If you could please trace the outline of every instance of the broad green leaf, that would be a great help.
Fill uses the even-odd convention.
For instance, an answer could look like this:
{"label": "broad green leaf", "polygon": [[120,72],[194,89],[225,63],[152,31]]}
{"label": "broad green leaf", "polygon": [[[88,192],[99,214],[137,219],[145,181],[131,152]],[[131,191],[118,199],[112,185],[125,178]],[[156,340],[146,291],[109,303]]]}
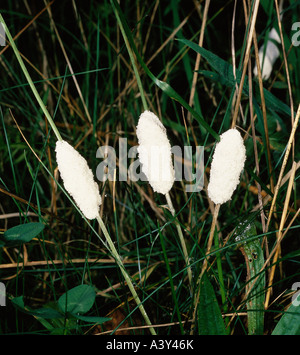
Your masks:
{"label": "broad green leaf", "polygon": [[7,246],[12,246],[17,245],[21,243],[25,243],[30,241],[40,233],[44,228],[44,224],[36,222],[31,222],[33,223],[28,223],[19,225],[11,228],[4,232],[4,233],[0,238]]}
{"label": "broad green leaf", "polygon": [[23,298],[23,296],[19,296],[12,299],[12,304],[18,309],[22,311],[25,311],[26,312],[24,303]]}
{"label": "broad green leaf", "polygon": [[31,308],[24,305],[23,295],[12,299],[12,302],[14,306],[23,312],[30,315],[41,318],[48,319],[52,319],[61,318],[64,316],[53,308],[44,307],[37,309],[31,309]]}
{"label": "broad green leaf", "polygon": [[277,324],[274,330],[273,329],[272,335],[300,335],[300,305],[295,305],[291,304],[287,311],[283,314],[280,320]]}
{"label": "broad green leaf", "polygon": [[62,318],[63,316],[63,315],[54,309],[46,307],[41,307],[43,308],[35,309],[30,309],[30,314],[36,317],[42,318],[45,319],[53,319]]}
{"label": "broad green leaf", "polygon": [[204,274],[201,281],[200,288],[200,294],[198,310],[198,319],[199,335],[226,335],[226,331],[225,326],[218,303],[215,294],[214,290],[209,280],[205,274]]}
{"label": "broad green leaf", "polygon": [[88,312],[93,305],[95,300],[96,295],[95,291],[92,286],[86,285],[80,285],[71,289],[61,296],[58,301],[59,306],[64,313],[68,312],[74,314],[80,313],[81,314]]}

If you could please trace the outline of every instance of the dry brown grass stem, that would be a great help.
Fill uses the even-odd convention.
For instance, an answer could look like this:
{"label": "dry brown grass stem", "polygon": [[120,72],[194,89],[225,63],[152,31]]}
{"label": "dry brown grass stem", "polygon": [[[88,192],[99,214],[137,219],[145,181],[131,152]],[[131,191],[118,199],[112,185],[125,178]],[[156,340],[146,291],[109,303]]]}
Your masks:
{"label": "dry brown grass stem", "polygon": [[251,20],[250,29],[248,35],[246,48],[243,66],[242,74],[239,87],[238,93],[232,120],[231,128],[235,128],[239,110],[242,95],[244,82],[248,65],[248,62],[250,57],[250,53],[253,35],[255,29],[255,25],[258,11],[259,4],[259,0],[255,0]]}
{"label": "dry brown grass stem", "polygon": [[277,240],[276,247],[276,251],[274,256],[271,270],[269,276],[269,283],[266,295],[265,304],[265,309],[267,309],[269,304],[273,281],[277,262],[279,254],[280,248],[280,243],[282,239],[283,231],[286,220],[288,209],[291,194],[294,183],[294,180],[296,168],[296,163],[294,162],[293,164],[291,173],[287,190],[285,198],[284,206],[281,218],[279,229],[277,233],[276,234]]}
{"label": "dry brown grass stem", "polygon": [[[192,82],[191,93],[190,91],[189,105],[192,106],[194,101],[194,98],[198,76],[198,72],[200,65],[200,61],[201,57],[200,53],[197,53],[195,64],[193,77]],[[203,16],[200,33],[198,45],[201,47],[203,46],[204,34],[207,21],[208,9],[209,11],[210,0],[206,0],[205,3],[203,14]],[[189,111],[186,119],[190,120],[191,115]]]}
{"label": "dry brown grass stem", "polygon": [[[293,127],[294,121],[294,108],[291,85],[288,65],[283,35],[282,30],[281,18],[280,13],[280,8],[282,8],[283,1],[282,0],[279,6],[278,4],[278,0],[275,0],[275,5],[278,23],[282,48],[282,51],[283,55],[287,81],[289,96],[290,100],[291,116],[291,123]],[[294,162],[294,142],[292,142],[292,159]]]}
{"label": "dry brown grass stem", "polygon": [[[248,73],[249,83],[249,105],[250,115],[251,125],[252,135],[254,154],[255,161],[256,171],[257,176],[259,176],[260,170],[258,156],[256,137],[254,119],[254,117],[252,99],[252,71],[251,62],[249,61]],[[265,217],[263,209],[263,202],[261,186],[260,186],[259,182],[255,181],[257,189],[258,195],[258,199],[261,216],[262,228],[264,232],[265,230]]]}
{"label": "dry brown grass stem", "polygon": [[[86,104],[83,97],[82,92],[75,75],[70,61],[66,51],[64,47],[63,42],[58,31],[54,20],[52,14],[51,8],[49,6],[47,9],[51,24],[54,30],[56,35],[62,51],[66,61],[71,74],[72,74],[72,78],[73,80],[79,96],[81,100],[84,110],[86,117],[91,125],[92,125],[92,120],[90,115]],[[45,1],[45,5],[47,5],[46,0],[43,1]]]}
{"label": "dry brown grass stem", "polygon": [[289,156],[296,131],[299,120],[300,114],[300,104],[299,104],[295,119],[293,125],[289,139],[287,145],[286,151],[283,160],[277,183],[275,187],[274,195],[272,201],[268,218],[267,223],[267,232],[269,227],[271,219],[274,209],[280,186],[281,186],[281,179],[282,181],[284,171],[287,164],[288,158]]}

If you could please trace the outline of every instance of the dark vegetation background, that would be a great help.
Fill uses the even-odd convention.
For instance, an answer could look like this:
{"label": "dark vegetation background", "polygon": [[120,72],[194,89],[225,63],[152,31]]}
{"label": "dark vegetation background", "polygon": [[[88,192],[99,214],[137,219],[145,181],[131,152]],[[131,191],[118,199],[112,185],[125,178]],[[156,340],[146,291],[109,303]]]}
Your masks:
{"label": "dark vegetation background", "polygon": [[[138,311],[131,313],[134,306],[120,273],[105,249],[30,150],[33,149],[54,176],[58,178],[54,153],[55,138],[35,100],[11,48],[0,48],[0,110],[1,124],[0,147],[0,228],[1,232],[26,221],[42,221],[46,227],[39,237],[19,247],[0,248],[0,265],[12,265],[0,268],[0,280],[6,284],[8,299],[23,295],[25,304],[32,308],[55,307],[55,303],[64,292],[81,283],[93,284],[98,295],[90,315],[109,316],[113,319],[101,327],[79,323],[66,325],[66,320],[51,326],[73,333],[93,333],[113,329],[126,317],[124,325],[138,327],[143,323]],[[139,115],[143,111],[140,96],[123,39],[109,1],[53,0],[49,11],[45,10],[23,31],[25,27],[45,6],[46,2],[36,0],[18,1],[1,1],[0,10],[9,27],[28,69],[62,136],[86,158],[94,173],[99,162],[95,153],[99,145],[112,145],[118,153],[118,137],[128,138],[128,148],[137,144],[135,129]],[[168,224],[170,217],[163,197],[154,193],[147,183],[114,182],[99,183],[103,199],[101,214],[126,263],[127,270],[137,283],[142,295],[153,293],[145,305],[154,324],[173,324],[159,328],[160,334],[179,333],[167,271],[157,228],[163,226],[164,241],[183,320],[190,320],[193,311],[187,285],[183,259],[174,224]],[[187,38],[198,44],[204,1],[131,1],[123,0],[120,4],[133,35],[137,49],[153,74],[173,87],[185,101],[189,100],[196,53],[185,48],[178,38]],[[172,145],[205,145],[205,164],[208,169],[215,140],[202,129],[196,120],[186,121],[188,113],[150,80],[138,64],[149,107],[159,115],[167,129]],[[205,189],[191,196],[185,193],[183,183],[176,182],[171,193],[194,262],[193,275],[197,275],[201,267],[212,218]],[[278,320],[277,316],[291,301],[289,291],[293,283],[299,280],[299,218],[294,223],[281,245],[280,262],[276,268],[270,305],[265,314],[265,333],[270,334]],[[222,313],[233,314],[238,309],[240,313],[230,324],[230,334],[246,334],[245,304],[239,308],[244,289],[246,269],[243,257],[234,245],[221,251],[224,282],[226,289],[226,304],[222,304],[215,265],[209,274]],[[194,107],[217,132],[221,133],[230,127],[230,119],[224,120],[226,110],[231,109],[230,97],[232,89],[199,73]],[[234,1],[211,1],[208,14],[203,47],[231,64],[231,27]],[[245,172],[231,202],[222,207],[218,220],[221,240],[229,236],[235,226],[259,203],[254,179]],[[300,76],[299,47],[291,47],[292,23],[299,20],[299,1],[284,1],[285,11],[282,22],[288,57],[295,112],[300,100]],[[286,144],[291,132],[291,119],[286,115],[273,115],[268,111],[268,125],[275,184],[279,174]],[[0,333],[37,333],[52,332],[40,320],[17,309],[8,301],[6,307],[1,307]],[[264,85],[276,98],[289,107],[290,102],[282,54],[275,64],[272,76]],[[240,62],[245,33],[245,21],[242,1],[238,1],[234,37],[237,66]],[[264,133],[256,122],[262,188],[271,186],[263,137]],[[274,8],[268,15],[260,5],[256,28],[260,46],[263,42],[265,31],[277,23]],[[287,189],[287,182],[278,195],[277,213],[272,220],[268,241],[271,249],[274,244]],[[238,126],[244,134],[250,126],[248,97],[243,96],[242,103],[245,120],[239,117]],[[296,190],[297,171],[286,226],[299,207],[299,194]],[[247,149],[247,168],[255,172],[252,138],[245,141]],[[205,59],[201,58],[200,71],[213,69]],[[299,162],[299,149],[296,132],[295,161]],[[68,61],[72,67],[78,86],[74,82]],[[262,233],[259,216],[257,220],[258,233]],[[183,23],[182,28],[172,37],[173,31]],[[290,171],[292,163],[290,158],[285,171]],[[138,329],[135,333],[148,332]],[[254,63],[253,51],[250,59]]]}

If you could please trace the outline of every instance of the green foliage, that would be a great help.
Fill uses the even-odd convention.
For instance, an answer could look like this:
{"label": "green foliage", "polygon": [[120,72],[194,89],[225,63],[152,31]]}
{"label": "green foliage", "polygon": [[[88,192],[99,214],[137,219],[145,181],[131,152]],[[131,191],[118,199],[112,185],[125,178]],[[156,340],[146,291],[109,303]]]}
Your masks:
{"label": "green foliage", "polygon": [[200,288],[200,295],[198,311],[198,335],[226,335],[226,331],[224,321],[222,317],[221,311],[216,297],[215,292],[206,274],[205,274],[201,281]]}
{"label": "green foliage", "polygon": [[17,246],[21,244],[21,243],[25,243],[29,242],[43,231],[45,225],[42,223],[30,222],[32,223],[27,223],[15,226],[5,231],[3,235],[0,235],[0,245],[5,246]]}
{"label": "green foliage", "polygon": [[295,305],[291,304],[289,308],[285,311],[272,333],[272,335],[300,335],[300,309],[299,305]]}
{"label": "green foliage", "polygon": [[56,303],[51,302],[43,307],[36,309],[32,309],[24,304],[23,296],[16,297],[12,299],[12,302],[15,307],[25,313],[34,317],[52,334],[72,334],[77,329],[78,331],[78,325],[77,320],[79,320],[91,324],[102,324],[110,320],[110,318],[93,316],[85,316],[84,314],[90,311],[94,304],[96,295],[93,287],[84,284],[75,287],[69,290],[60,297]]}
{"label": "green foliage", "polygon": [[257,238],[256,221],[257,214],[253,212],[252,216],[251,213],[248,218],[242,222],[240,222],[235,232],[235,239],[244,256],[248,274],[247,276],[246,293],[247,291],[246,300],[247,309],[248,329],[248,335],[262,335],[264,330],[264,314],[265,286],[264,255],[260,238]]}
{"label": "green foliage", "polygon": [[[236,83],[240,84],[240,81],[242,74],[241,70],[236,69],[236,78],[234,77],[232,65],[222,59],[211,52],[199,46],[192,42],[185,39],[178,39],[182,42],[194,50],[206,59],[211,67],[215,69],[219,75],[217,75],[213,72],[205,71],[200,71],[200,73],[213,80],[232,88],[236,85]],[[285,115],[290,116],[291,113],[290,108],[286,104],[282,102],[266,89],[264,87],[264,95],[267,108],[272,112],[274,111]],[[255,108],[262,116],[258,103],[261,103],[261,99],[259,95],[259,89],[257,81],[254,81],[254,91],[256,102],[254,100]],[[246,75],[245,80],[243,87],[243,93],[249,97],[248,79]]]}
{"label": "green foliage", "polygon": [[88,312],[94,303],[96,295],[95,291],[91,286],[85,285],[79,285],[69,290],[60,297],[58,301],[59,306],[64,313],[72,313],[70,314],[84,313]]}
{"label": "green foliage", "polygon": [[[0,11],[7,24],[32,80],[63,139],[73,145],[87,160],[94,173],[102,159],[96,157],[97,147],[106,145],[115,148],[117,154],[116,181],[98,181],[103,201],[101,216],[139,297],[159,335],[189,334],[193,328],[195,334],[249,334],[248,316],[258,319],[259,332],[264,334],[297,332],[298,310],[291,306],[278,321],[278,313],[287,308],[291,298],[285,293],[294,281],[299,281],[299,215],[293,220],[299,208],[299,168],[296,172],[292,194],[287,196],[290,170],[293,162],[299,162],[299,129],[295,132],[294,146],[288,157],[268,232],[263,232],[273,195],[271,180],[277,185],[292,127],[291,106],[296,113],[300,98],[300,46],[291,46],[292,24],[300,19],[299,1],[284,1],[282,24],[291,88],[290,96],[282,51],[274,66],[270,79],[262,83],[267,117],[264,123],[258,80],[251,76],[255,58],[253,43],[251,49],[251,67],[245,78],[237,126],[244,139],[247,150],[246,166],[232,200],[220,208],[215,238],[210,254],[207,273],[200,286],[200,298],[195,312],[194,304],[197,281],[201,272],[212,220],[212,207],[209,203],[206,188],[213,151],[220,134],[230,127],[236,98],[236,87],[240,82],[249,23],[245,23],[243,3],[237,1],[234,41],[230,38],[234,2],[210,1],[202,47],[198,45],[206,2],[109,0],[87,2],[56,0],[46,11],[44,2],[22,2],[6,1]],[[83,334],[92,332],[96,324],[109,333],[116,333],[123,327],[131,328],[128,333],[150,334],[144,321],[128,289],[128,285],[107,246],[96,221],[86,221],[61,187],[61,179],[56,169],[55,150],[56,137],[38,102],[34,97],[12,48],[1,47],[0,65],[0,281],[6,285],[7,306],[2,308],[0,334],[46,333],[55,334]],[[175,208],[175,217],[170,213],[165,197],[153,192],[146,181],[117,181],[120,168],[119,137],[128,139],[127,152],[138,144],[135,132],[138,118],[146,103],[147,107],[159,116],[166,128],[172,146],[191,146],[192,167],[196,168],[195,146],[204,146],[205,186],[201,192],[187,193],[184,186],[191,181],[176,181],[170,193]],[[253,268],[253,278],[247,279],[247,264],[233,235],[241,221],[250,219],[255,209],[255,229],[247,241],[261,243],[264,262],[277,245],[278,230],[285,204],[288,206],[278,260],[269,259],[265,269],[266,284],[258,283],[260,291],[244,295],[259,272],[258,267]],[[274,1],[260,1],[256,26],[258,46],[263,44],[270,29],[278,25]],[[174,219],[182,229],[187,248],[193,279],[191,288],[187,276],[187,270]],[[272,291],[268,308],[262,311],[250,306],[254,299],[262,303],[268,290]],[[190,103],[194,74],[198,74],[193,99]],[[268,170],[267,141],[270,146],[270,159],[272,170]],[[124,39],[129,43],[134,59],[134,68]],[[259,211],[260,203],[258,186],[262,191],[263,210]],[[269,270],[275,266],[274,280],[269,279]],[[128,166],[136,159],[136,155],[127,158]],[[253,89],[252,104],[249,100],[250,83]],[[197,55],[201,55],[199,68],[195,66]],[[110,328],[107,316],[112,318],[114,326]],[[137,71],[141,81],[137,82]]]}

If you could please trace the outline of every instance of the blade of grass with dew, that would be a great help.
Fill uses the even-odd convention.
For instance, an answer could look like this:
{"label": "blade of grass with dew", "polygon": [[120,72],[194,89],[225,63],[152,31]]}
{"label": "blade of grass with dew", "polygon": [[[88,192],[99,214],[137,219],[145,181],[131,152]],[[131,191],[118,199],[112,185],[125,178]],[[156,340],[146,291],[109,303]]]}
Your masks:
{"label": "blade of grass with dew", "polygon": [[264,303],[265,295],[264,291],[265,285],[264,258],[261,242],[258,238],[254,238],[257,234],[254,220],[256,213],[252,214],[245,221],[240,223],[235,232],[235,241],[239,243],[239,247],[244,257],[247,268],[246,302],[247,306],[248,330],[248,335],[262,335],[264,330]]}

